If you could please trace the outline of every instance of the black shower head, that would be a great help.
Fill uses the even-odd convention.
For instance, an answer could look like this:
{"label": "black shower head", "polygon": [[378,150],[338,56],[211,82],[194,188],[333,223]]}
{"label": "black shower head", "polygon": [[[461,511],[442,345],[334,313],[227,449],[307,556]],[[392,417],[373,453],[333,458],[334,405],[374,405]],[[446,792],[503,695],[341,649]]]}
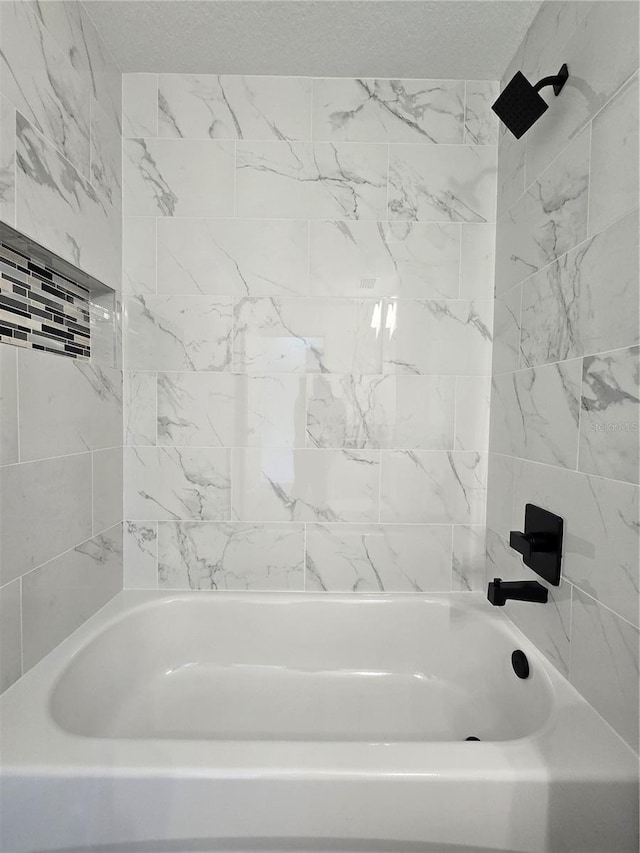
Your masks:
{"label": "black shower head", "polygon": [[493,110],[515,137],[519,139],[542,115],[548,108],[548,104],[539,94],[540,89],[548,85],[553,85],[555,94],[558,95],[568,77],[567,65],[563,65],[558,75],[545,78],[533,86],[519,70],[504,89],[498,98],[492,106]]}

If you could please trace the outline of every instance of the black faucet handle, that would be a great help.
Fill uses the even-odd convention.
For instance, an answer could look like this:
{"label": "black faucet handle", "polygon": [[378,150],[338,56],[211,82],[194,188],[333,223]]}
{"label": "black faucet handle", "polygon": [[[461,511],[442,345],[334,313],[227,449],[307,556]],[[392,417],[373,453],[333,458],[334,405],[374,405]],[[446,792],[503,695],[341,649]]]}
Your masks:
{"label": "black faucet handle", "polygon": [[529,559],[534,549],[533,550],[532,534],[528,534],[518,531],[511,531],[509,541],[510,547],[519,552],[525,559]]}

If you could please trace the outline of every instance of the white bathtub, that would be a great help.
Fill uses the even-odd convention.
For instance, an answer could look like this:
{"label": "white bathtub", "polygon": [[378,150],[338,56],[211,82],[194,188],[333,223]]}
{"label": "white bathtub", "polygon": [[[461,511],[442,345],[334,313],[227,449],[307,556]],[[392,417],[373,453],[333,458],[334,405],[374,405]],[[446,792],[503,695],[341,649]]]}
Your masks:
{"label": "white bathtub", "polygon": [[[499,611],[470,594],[400,596],[179,594],[124,592],[115,599],[1,697],[1,851],[9,853],[28,851],[263,851],[569,851],[584,853],[637,852],[637,758]],[[523,648],[531,665],[530,678],[521,681],[512,670],[511,652]]]}

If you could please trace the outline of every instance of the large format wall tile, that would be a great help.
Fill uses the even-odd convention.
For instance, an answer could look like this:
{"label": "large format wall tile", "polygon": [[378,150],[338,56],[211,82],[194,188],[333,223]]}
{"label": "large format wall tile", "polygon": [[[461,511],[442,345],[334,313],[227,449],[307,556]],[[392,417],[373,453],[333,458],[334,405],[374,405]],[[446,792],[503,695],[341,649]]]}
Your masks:
{"label": "large format wall tile", "polygon": [[304,295],[307,291],[308,267],[308,223],[301,221],[287,221],[184,219],[167,218],[158,221],[157,293],[194,293],[256,297],[285,295]]}
{"label": "large format wall tile", "polygon": [[465,142],[472,144],[488,144],[495,145],[498,141],[498,120],[496,114],[491,110],[491,106],[499,94],[499,84],[494,81],[467,81],[465,89]]}
{"label": "large format wall tile", "polygon": [[451,589],[459,591],[485,591],[486,547],[486,530],[484,525],[453,525]]}
{"label": "large format wall tile", "polygon": [[583,471],[633,483],[640,483],[640,348],[634,347],[583,359],[580,431],[579,468]]}
{"label": "large format wall tile", "polygon": [[494,295],[495,261],[495,248],[496,230],[494,224],[482,223],[466,223],[461,226],[462,237],[460,267],[460,297],[464,298],[487,299],[492,299]]}
{"label": "large format wall tile", "polygon": [[387,194],[387,146],[379,144],[341,144],[276,141],[278,142],[237,142],[236,169],[237,215],[243,218],[344,219],[385,219]]}
{"label": "large format wall tile", "polygon": [[123,140],[124,210],[125,215],[156,216],[191,216],[228,217],[234,214],[234,156],[233,143],[204,140],[183,141],[139,138]]}
{"label": "large format wall tile", "polygon": [[158,133],[158,75],[150,73],[130,73],[122,75],[122,135],[126,138],[139,138],[156,137]]}
{"label": "large format wall tile", "polygon": [[21,612],[21,583],[19,579],[0,588],[0,694],[4,691],[22,675],[22,635]]}
{"label": "large format wall tile", "polygon": [[381,497],[381,522],[479,524],[484,523],[486,483],[486,454],[469,452],[382,451]]}
{"label": "large format wall tile", "polygon": [[155,372],[135,371],[125,371],[123,375],[123,444],[128,445],[155,445],[157,437],[157,411],[156,401],[157,389],[156,376]]}
{"label": "large format wall tile", "polygon": [[500,221],[525,191],[525,163],[526,139],[518,140],[500,123],[498,134],[499,139],[498,158],[497,193],[497,217]]}
{"label": "large format wall tile", "polygon": [[154,589],[158,587],[157,555],[158,521],[125,521],[123,533],[124,545],[124,585],[126,589]]}
{"label": "large format wall tile", "polygon": [[[505,539],[509,539],[509,533],[512,528],[512,513],[514,490],[514,472],[516,461],[513,457],[490,451],[488,462],[487,508],[486,517],[486,525]],[[518,524],[520,524],[521,511],[518,516]]]}
{"label": "large format wall tile", "polygon": [[18,420],[17,349],[8,345],[0,344],[0,466],[18,461]]}
{"label": "large format wall tile", "polygon": [[0,93],[0,219],[13,227],[15,224],[15,144],[16,110]]}
{"label": "large format wall tile", "polygon": [[300,373],[379,373],[381,369],[382,349],[382,305],[373,300],[272,298],[256,299],[249,298],[236,301],[234,308],[233,366],[235,371],[253,373],[293,372]]}
{"label": "large format wall tile", "polygon": [[310,264],[311,292],[316,295],[394,297],[456,298],[459,292],[460,254],[460,225],[447,223],[318,221],[311,223],[310,246]]}
{"label": "large format wall tile", "polygon": [[[142,295],[156,292],[156,228],[159,221],[152,217],[123,217],[123,244],[122,248],[123,258],[123,276],[122,285],[123,293]],[[180,221],[171,219],[170,221]]]}
{"label": "large format wall tile", "polygon": [[109,449],[96,451],[92,454],[93,460],[93,487],[92,492],[93,536],[108,529],[123,521],[123,447],[115,447]]}
{"label": "large format wall tile", "polygon": [[390,329],[389,338],[385,339],[384,366],[385,372],[426,374],[488,375],[491,369],[492,303],[488,301],[452,300],[444,301],[428,300],[400,300],[386,303],[386,315],[383,328]]}
{"label": "large format wall tile", "polygon": [[24,349],[19,352],[18,363],[20,436],[21,461],[112,447],[122,443],[122,377],[120,370],[96,367],[93,363],[61,358],[51,358],[46,354]]}
{"label": "large format wall tile", "polygon": [[456,411],[454,441],[454,450],[460,450],[486,452],[489,440],[491,383],[491,377],[459,376],[456,379]]}
{"label": "large format wall tile", "polygon": [[463,143],[465,81],[424,80],[339,79],[314,79],[313,98],[313,132],[315,140],[363,142]]}
{"label": "large format wall tile", "polygon": [[283,374],[264,376],[206,373],[159,373],[157,393],[157,424],[158,444],[162,445],[287,447],[304,446],[305,377]]}
{"label": "large format wall tile", "polygon": [[158,78],[158,135],[162,137],[215,139],[294,140],[310,140],[311,122],[311,96],[312,80],[308,78],[256,76],[225,76],[189,74],[160,74]]}
{"label": "large format wall tile", "polygon": [[250,449],[233,451],[233,518],[246,521],[356,521],[377,522],[378,515],[379,452],[363,450],[321,450]]}
{"label": "large format wall tile", "polygon": [[397,145],[390,148],[389,177],[389,218],[434,221],[491,222],[495,220],[496,152],[494,146],[431,146]]}
{"label": "large format wall tile", "polygon": [[412,525],[308,524],[306,538],[306,589],[336,592],[430,592],[450,589],[451,580],[451,528],[447,525]]}
{"label": "large format wall tile", "polygon": [[2,521],[2,535],[0,539],[0,585],[13,579],[90,537],[92,529],[91,506],[91,453],[79,454],[0,468],[0,517]]}
{"label": "large format wall tile", "polygon": [[230,477],[230,450],[221,448],[125,447],[125,517],[132,520],[228,520],[230,515],[231,482]]}
{"label": "large format wall tile", "polygon": [[222,371],[231,369],[231,356],[232,308],[230,299],[204,296],[152,296],[125,298],[125,366],[129,369],[152,370],[199,370]]}
{"label": "large format wall tile", "polygon": [[102,109],[96,100],[91,98],[91,163],[90,180],[92,184],[103,197],[118,210],[118,218],[121,218],[122,188],[121,176],[122,172],[122,141],[119,128]]}
{"label": "large format wall tile", "polygon": [[[494,304],[492,370],[494,375],[514,371],[518,369],[520,358],[520,342],[521,332],[520,328],[521,312],[522,285],[517,285],[496,299]],[[533,288],[531,280],[527,285],[530,293]]]}
{"label": "large format wall tile", "polygon": [[304,590],[304,524],[275,524],[180,522],[160,522],[158,528],[158,583],[160,588],[176,589],[237,590]]}
{"label": "large format wall tile", "polygon": [[109,530],[77,546],[68,552],[24,576],[22,580],[22,610],[24,641],[24,670],[29,669],[112,598],[122,587],[123,558],[122,539],[122,525],[118,524]]}

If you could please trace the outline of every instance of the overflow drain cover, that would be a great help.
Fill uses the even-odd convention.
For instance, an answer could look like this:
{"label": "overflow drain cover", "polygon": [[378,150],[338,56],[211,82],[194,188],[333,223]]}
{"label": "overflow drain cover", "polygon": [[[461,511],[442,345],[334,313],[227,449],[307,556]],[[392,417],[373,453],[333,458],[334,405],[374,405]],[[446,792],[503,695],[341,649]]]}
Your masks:
{"label": "overflow drain cover", "polygon": [[530,669],[528,660],[525,654],[522,650],[515,650],[512,654],[511,659],[513,668],[519,679],[527,679],[530,673]]}

